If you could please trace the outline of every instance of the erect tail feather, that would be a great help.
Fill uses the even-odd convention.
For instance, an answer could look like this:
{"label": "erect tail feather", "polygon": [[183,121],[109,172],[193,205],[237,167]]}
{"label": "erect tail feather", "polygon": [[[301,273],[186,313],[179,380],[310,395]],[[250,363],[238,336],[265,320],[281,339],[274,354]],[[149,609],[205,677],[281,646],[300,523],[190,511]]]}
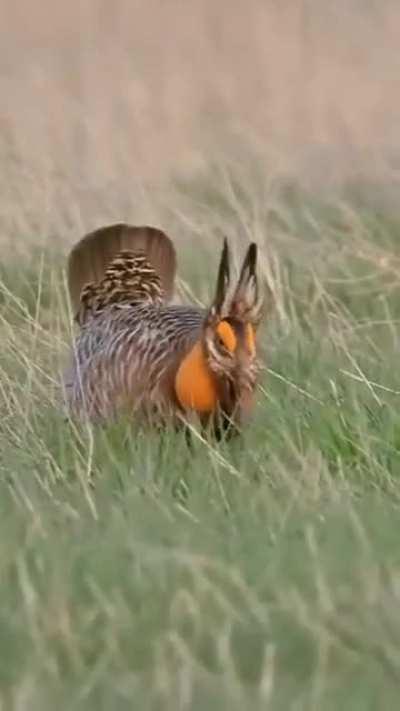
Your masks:
{"label": "erect tail feather", "polygon": [[158,229],[148,226],[138,227],[130,226],[122,223],[97,229],[83,237],[71,250],[68,261],[68,285],[72,307],[75,315],[79,312],[82,293],[85,287],[98,284],[106,278],[106,273],[112,262],[123,252],[128,252],[132,255],[143,255],[154,271],[160,281],[164,299],[166,302],[172,297],[176,268],[176,253],[171,240],[165,233]]}

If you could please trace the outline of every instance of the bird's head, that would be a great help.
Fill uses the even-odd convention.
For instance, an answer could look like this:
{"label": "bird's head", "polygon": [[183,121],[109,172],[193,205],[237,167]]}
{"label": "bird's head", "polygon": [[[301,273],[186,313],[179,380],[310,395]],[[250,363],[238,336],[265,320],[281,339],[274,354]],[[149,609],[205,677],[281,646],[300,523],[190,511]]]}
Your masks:
{"label": "bird's head", "polygon": [[225,240],[221,256],[214,299],[205,319],[203,335],[203,345],[207,365],[215,381],[219,409],[223,415],[235,424],[241,424],[251,410],[259,369],[257,355],[256,336],[263,309],[263,299],[260,295],[256,270],[257,262],[257,246],[254,242],[250,244],[243,261],[238,280],[232,291],[228,242]]}
{"label": "bird's head", "polygon": [[225,239],[220,261],[215,294],[211,305],[206,314],[200,339],[186,356],[178,369],[175,385],[177,398],[183,409],[195,411],[205,423],[211,420],[223,425],[224,429],[232,425],[234,430],[246,420],[252,408],[259,367],[257,357],[256,336],[263,309],[263,298],[259,295],[258,281],[256,272],[257,246],[253,243],[249,246],[243,261],[238,280],[232,290],[228,244]]}

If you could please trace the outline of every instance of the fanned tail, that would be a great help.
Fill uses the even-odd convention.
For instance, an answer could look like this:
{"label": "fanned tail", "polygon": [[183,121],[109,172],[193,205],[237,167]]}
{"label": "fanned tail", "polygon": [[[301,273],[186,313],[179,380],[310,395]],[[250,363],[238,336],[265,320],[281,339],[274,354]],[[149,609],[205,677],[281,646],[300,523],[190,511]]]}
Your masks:
{"label": "fanned tail", "polygon": [[168,236],[160,230],[152,227],[136,227],[123,224],[118,224],[101,228],[83,237],[71,251],[68,262],[68,285],[73,312],[77,321],[82,324],[89,314],[111,303],[136,302],[149,301],[155,303],[167,302],[172,296],[176,269],[176,255],[174,247]]}

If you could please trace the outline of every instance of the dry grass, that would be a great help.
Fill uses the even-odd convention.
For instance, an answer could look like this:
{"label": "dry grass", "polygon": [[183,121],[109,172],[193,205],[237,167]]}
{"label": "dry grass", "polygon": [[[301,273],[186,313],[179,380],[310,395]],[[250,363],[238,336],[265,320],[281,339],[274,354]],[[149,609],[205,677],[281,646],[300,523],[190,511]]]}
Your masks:
{"label": "dry grass", "polygon": [[378,179],[397,186],[398,139],[397,124],[397,63],[400,14],[396,0],[374,1],[341,0],[334,4],[318,0],[236,2],[234,12],[229,4],[203,0],[187,3],[131,0],[54,3],[43,1],[33,9],[30,0],[1,1],[3,37],[0,49],[0,136],[2,213],[1,238],[25,243],[28,234],[35,241],[73,240],[78,233],[105,220],[123,216],[138,219],[153,217],[152,204],[162,182],[172,174],[189,176],[209,165],[210,155],[225,162],[228,156],[241,159],[249,150],[267,165],[274,180],[292,175],[314,189],[365,176],[373,185]]}

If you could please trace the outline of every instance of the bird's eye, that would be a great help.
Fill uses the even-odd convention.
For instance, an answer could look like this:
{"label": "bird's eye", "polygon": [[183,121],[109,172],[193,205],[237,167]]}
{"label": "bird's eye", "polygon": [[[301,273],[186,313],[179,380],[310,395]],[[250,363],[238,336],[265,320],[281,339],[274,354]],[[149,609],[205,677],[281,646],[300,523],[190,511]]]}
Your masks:
{"label": "bird's eye", "polygon": [[226,351],[227,349],[223,339],[222,338],[219,334],[216,334],[216,344],[219,349],[223,351]]}

